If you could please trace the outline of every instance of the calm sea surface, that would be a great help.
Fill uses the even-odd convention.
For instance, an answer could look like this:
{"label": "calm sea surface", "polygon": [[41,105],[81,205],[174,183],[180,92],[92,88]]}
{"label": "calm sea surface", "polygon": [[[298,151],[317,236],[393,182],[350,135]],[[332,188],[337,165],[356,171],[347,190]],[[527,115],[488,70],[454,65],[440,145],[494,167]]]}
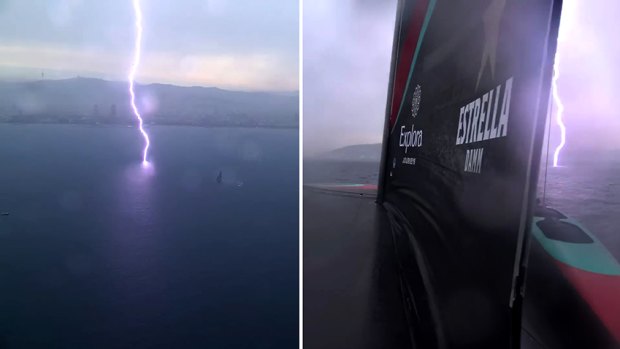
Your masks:
{"label": "calm sea surface", "polygon": [[[0,211],[10,213],[0,217],[0,348],[291,348],[298,344],[298,130],[241,129],[174,127],[151,127],[151,164],[147,168],[140,165],[142,140],[135,128],[104,126],[98,127],[71,125],[0,125]],[[221,185],[215,179],[221,170],[223,178]]]}

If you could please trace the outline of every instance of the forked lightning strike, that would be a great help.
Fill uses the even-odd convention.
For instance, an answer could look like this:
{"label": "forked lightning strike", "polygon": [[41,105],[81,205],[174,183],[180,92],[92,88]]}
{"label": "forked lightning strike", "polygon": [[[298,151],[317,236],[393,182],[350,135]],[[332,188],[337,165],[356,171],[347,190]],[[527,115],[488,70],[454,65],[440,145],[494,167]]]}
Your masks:
{"label": "forked lightning strike", "polygon": [[555,55],[554,70],[554,74],[552,82],[552,93],[554,102],[556,106],[556,122],[560,129],[561,137],[560,144],[556,148],[554,153],[553,164],[554,167],[557,167],[559,162],[559,156],[561,151],[565,145],[566,141],[566,128],[563,119],[564,106],[559,94],[557,81],[560,75],[559,70],[559,52]]}
{"label": "forked lightning strike", "polygon": [[129,86],[130,101],[133,112],[138,121],[140,131],[144,139],[145,143],[143,151],[143,164],[148,163],[147,159],[148,151],[150,144],[149,136],[144,129],[143,124],[143,120],[136,104],[134,86],[135,75],[139,65],[141,57],[141,49],[142,33],[143,29],[142,24],[142,13],[140,5],[140,0],[132,0],[135,17],[135,26],[136,34],[134,47],[133,60],[130,71],[128,76]]}
{"label": "forked lightning strike", "polygon": [[552,83],[552,95],[554,103],[556,106],[556,112],[555,116],[556,122],[560,130],[560,143],[556,148],[554,153],[553,164],[554,168],[559,166],[559,158],[561,150],[563,149],[566,143],[566,126],[564,122],[563,115],[565,108],[558,90],[558,80],[560,76],[560,47],[559,43],[563,41],[566,37],[566,32],[569,28],[571,16],[575,6],[575,1],[565,1],[563,5],[562,14],[558,35],[558,44],[554,61],[554,71]]}

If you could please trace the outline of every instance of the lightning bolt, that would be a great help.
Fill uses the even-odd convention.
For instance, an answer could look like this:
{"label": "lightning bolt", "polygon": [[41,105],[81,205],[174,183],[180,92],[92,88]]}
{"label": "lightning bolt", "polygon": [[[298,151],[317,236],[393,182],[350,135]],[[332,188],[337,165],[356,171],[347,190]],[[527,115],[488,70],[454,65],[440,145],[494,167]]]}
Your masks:
{"label": "lightning bolt", "polygon": [[148,150],[150,146],[150,142],[149,137],[143,126],[143,119],[136,105],[135,100],[134,82],[137,69],[139,65],[141,57],[141,51],[142,33],[143,29],[142,24],[142,13],[140,5],[140,0],[132,0],[135,17],[135,25],[136,33],[133,56],[133,60],[128,77],[129,85],[130,102],[133,112],[139,123],[139,129],[144,139],[145,143],[143,151],[143,164],[148,164],[147,160]]}
{"label": "lightning bolt", "polygon": [[556,122],[560,129],[561,137],[560,144],[556,148],[554,153],[553,166],[558,168],[559,156],[561,151],[566,143],[566,127],[564,123],[563,118],[564,106],[559,94],[557,80],[559,79],[560,73],[559,63],[560,61],[559,56],[559,52],[556,52],[555,60],[554,65],[554,74],[552,82],[552,89],[553,99],[556,106]]}
{"label": "lightning bolt", "polygon": [[553,164],[554,168],[559,166],[559,156],[566,143],[566,126],[564,122],[563,115],[565,108],[558,90],[558,80],[560,76],[560,47],[559,43],[564,41],[566,37],[566,33],[569,28],[571,20],[575,11],[576,1],[572,0],[568,0],[563,2],[562,14],[558,35],[558,45],[554,61],[554,73],[552,83],[552,92],[554,103],[556,106],[555,120],[560,130],[560,143],[556,148],[554,153]]}

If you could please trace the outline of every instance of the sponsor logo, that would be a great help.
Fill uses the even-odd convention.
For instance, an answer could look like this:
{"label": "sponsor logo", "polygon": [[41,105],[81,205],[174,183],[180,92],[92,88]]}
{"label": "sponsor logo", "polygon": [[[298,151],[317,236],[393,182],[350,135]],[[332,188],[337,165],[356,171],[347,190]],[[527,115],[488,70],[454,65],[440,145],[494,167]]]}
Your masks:
{"label": "sponsor logo", "polygon": [[[405,154],[407,153],[409,148],[422,147],[423,135],[423,131],[415,129],[413,122],[412,122],[409,130],[405,125],[401,126],[400,131],[399,142],[399,146],[405,148]],[[415,119],[418,114],[420,108],[422,93],[421,85],[417,85],[414,90],[412,97],[411,106],[411,113],[412,119]],[[415,161],[402,162],[404,163],[409,164],[415,164]]]}
{"label": "sponsor logo", "polygon": [[[501,84],[460,108],[458,127],[456,137],[456,146],[464,145],[506,137],[508,133],[508,129],[513,81],[513,76]],[[481,173],[484,148],[466,149],[464,165],[464,172],[477,173]]]}
{"label": "sponsor logo", "polygon": [[475,100],[460,108],[459,121],[456,139],[456,145],[468,144],[507,136],[513,78],[511,77],[505,82],[503,91],[501,85],[483,95]]}

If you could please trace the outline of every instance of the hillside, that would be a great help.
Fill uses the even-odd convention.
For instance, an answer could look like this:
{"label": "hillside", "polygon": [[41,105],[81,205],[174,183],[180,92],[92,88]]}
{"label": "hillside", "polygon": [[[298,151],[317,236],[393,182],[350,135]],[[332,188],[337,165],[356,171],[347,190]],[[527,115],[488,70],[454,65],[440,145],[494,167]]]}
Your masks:
{"label": "hillside", "polygon": [[336,149],[317,156],[316,158],[320,159],[342,161],[363,161],[376,162],[380,161],[381,153],[381,143],[375,144],[366,144],[352,145]]}
{"label": "hillside", "polygon": [[[298,93],[280,94],[275,93],[230,91],[209,87],[184,87],[161,84],[136,85],[137,103],[147,124],[165,124],[215,126],[298,127]],[[130,109],[127,82],[111,81],[89,78],[74,78],[62,80],[45,80],[26,82],[0,82],[0,122],[26,123],[30,122],[45,123],[130,124],[135,122]]]}

